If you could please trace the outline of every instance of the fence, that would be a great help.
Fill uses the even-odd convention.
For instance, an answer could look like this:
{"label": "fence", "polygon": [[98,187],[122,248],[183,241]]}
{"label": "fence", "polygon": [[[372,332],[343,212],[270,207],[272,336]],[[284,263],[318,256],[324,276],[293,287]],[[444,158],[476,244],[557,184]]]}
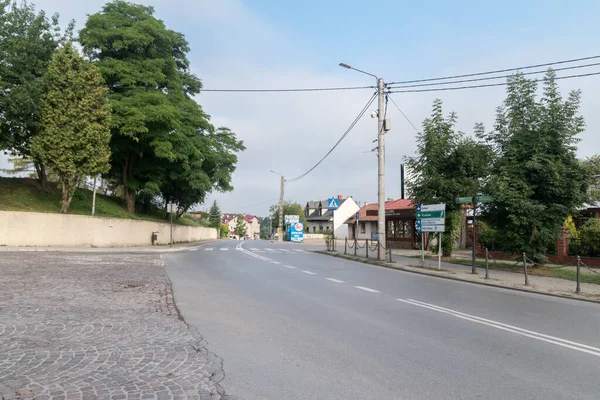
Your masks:
{"label": "fence", "polygon": [[385,260],[393,263],[392,256],[391,246],[385,246],[380,242],[367,239],[361,240],[356,239],[352,240],[345,239],[344,246],[344,254],[347,254],[365,258],[379,260],[382,253],[385,255]]}

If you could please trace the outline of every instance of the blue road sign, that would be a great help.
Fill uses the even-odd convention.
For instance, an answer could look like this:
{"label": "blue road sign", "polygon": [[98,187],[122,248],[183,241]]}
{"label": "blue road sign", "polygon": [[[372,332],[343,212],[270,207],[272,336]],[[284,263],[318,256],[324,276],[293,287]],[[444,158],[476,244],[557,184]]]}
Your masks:
{"label": "blue road sign", "polygon": [[359,221],[360,213],[361,212],[356,212],[355,217],[356,221]]}
{"label": "blue road sign", "polygon": [[339,207],[339,202],[338,198],[329,198],[328,201],[328,209],[331,210],[337,210]]}
{"label": "blue road sign", "polygon": [[291,242],[303,242],[303,228],[304,228],[302,223],[291,223],[288,229],[288,238],[289,236]]}

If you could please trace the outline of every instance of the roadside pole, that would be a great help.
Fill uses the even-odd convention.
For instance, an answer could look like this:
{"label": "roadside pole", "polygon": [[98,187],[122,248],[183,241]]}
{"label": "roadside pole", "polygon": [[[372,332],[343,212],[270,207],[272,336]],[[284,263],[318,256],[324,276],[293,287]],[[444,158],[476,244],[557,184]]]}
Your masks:
{"label": "roadside pole", "polygon": [[172,208],[170,214],[169,212],[170,218],[170,247],[172,247],[173,243],[173,224],[172,213],[173,215]]}
{"label": "roadside pole", "polygon": [[424,232],[421,232],[421,257],[422,265],[424,265]]}
{"label": "roadside pole", "polygon": [[97,179],[97,177],[94,177],[93,190],[92,210],[92,211],[91,215],[94,216],[95,214],[96,195],[97,189],[96,185]]}
{"label": "roadside pole", "polygon": [[438,258],[438,269],[441,269],[441,262],[442,244],[442,232],[439,233],[439,237],[438,241],[439,243]]}
{"label": "roadside pole", "polygon": [[476,232],[476,217],[477,197],[473,195],[472,202],[473,209],[472,230],[472,274],[476,274],[477,273],[476,268],[476,239],[477,241]]}

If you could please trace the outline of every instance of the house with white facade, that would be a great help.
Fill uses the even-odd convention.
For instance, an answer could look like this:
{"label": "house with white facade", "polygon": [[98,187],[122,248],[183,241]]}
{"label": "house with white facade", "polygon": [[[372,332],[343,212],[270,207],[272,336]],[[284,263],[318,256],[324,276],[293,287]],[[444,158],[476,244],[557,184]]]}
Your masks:
{"label": "house with white facade", "polygon": [[260,221],[257,217],[253,215],[233,214],[224,214],[222,218],[222,222],[228,225],[229,229],[229,235],[235,235],[235,229],[237,222],[238,218],[243,218],[246,226],[246,235],[254,239],[258,239],[260,236]]}
{"label": "house with white facade", "polygon": [[336,238],[344,239],[348,237],[348,229],[345,223],[348,219],[356,213],[360,208],[351,196],[344,198],[340,195],[337,196],[338,202],[338,208],[334,210],[329,209],[328,200],[310,201],[307,203],[304,211],[306,220],[305,234],[305,238],[321,238],[325,234],[334,234]]}

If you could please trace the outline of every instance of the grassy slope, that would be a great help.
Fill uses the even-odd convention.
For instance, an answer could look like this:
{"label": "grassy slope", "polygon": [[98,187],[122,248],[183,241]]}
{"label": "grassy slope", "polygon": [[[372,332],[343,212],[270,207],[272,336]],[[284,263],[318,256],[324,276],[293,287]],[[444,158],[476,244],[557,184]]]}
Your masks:
{"label": "grassy slope", "polygon": [[[33,179],[0,177],[0,211],[18,211],[52,213],[58,213],[60,209],[61,194],[55,183],[49,183],[48,188],[44,189]],[[161,216],[159,210],[154,210],[152,215],[139,213],[133,214],[128,213],[123,204],[123,199],[97,194],[96,199],[96,216],[105,217],[125,218],[161,222],[167,222]],[[85,189],[78,189],[80,196],[72,200],[68,214],[91,215],[92,201],[92,191]],[[198,225],[192,220],[182,218],[173,222],[184,225]]]}

